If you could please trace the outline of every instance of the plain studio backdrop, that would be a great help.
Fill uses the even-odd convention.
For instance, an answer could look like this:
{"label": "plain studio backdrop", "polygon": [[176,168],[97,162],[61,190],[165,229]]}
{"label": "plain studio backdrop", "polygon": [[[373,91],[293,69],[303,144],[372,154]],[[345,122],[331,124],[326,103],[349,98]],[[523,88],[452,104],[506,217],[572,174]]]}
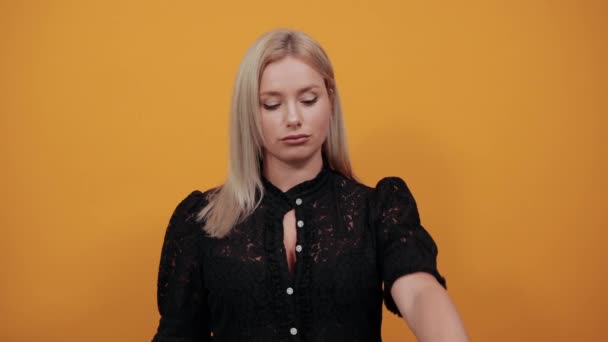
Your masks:
{"label": "plain studio backdrop", "polygon": [[[604,250],[608,235],[607,175],[608,57],[608,3],[604,1],[155,1],[4,1],[0,2],[0,228],[0,340],[8,342],[35,341],[148,341],[157,327],[156,280],[162,240],[172,209],[191,191],[221,184],[226,174],[228,110],[235,73],[246,48],[262,33],[281,26],[307,31],[325,47],[335,67],[355,172],[371,187],[383,176],[403,176],[418,202],[423,225],[439,243],[439,269],[474,341],[606,341],[608,301],[605,289],[608,274]],[[384,341],[415,341],[404,322],[384,309]]]}

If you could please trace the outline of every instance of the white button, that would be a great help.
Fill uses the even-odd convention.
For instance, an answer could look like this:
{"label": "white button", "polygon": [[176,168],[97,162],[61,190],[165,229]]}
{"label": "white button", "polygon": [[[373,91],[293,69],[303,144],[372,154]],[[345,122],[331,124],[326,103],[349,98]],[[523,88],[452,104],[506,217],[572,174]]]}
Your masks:
{"label": "white button", "polygon": [[304,226],[304,222],[302,220],[298,220],[300,221],[297,221],[297,226],[301,228]]}
{"label": "white button", "polygon": [[297,245],[296,247],[296,251],[299,252],[303,251],[302,250],[302,246],[301,245]]}
{"label": "white button", "polygon": [[286,289],[286,291],[288,295],[292,295],[294,291],[293,288],[289,287]]}
{"label": "white button", "polygon": [[293,326],[290,330],[291,335],[296,335],[297,333],[297,329],[294,327]]}
{"label": "white button", "polygon": [[302,199],[298,198],[297,198],[295,202],[297,206],[298,205],[301,205],[302,203]]}

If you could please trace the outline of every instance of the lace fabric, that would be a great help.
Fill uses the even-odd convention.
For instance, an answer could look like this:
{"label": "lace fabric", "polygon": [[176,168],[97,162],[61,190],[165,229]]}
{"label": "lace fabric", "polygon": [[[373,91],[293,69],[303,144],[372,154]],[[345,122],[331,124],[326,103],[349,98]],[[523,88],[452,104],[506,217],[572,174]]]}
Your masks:
{"label": "lace fabric", "polygon": [[[445,279],[438,271],[436,261],[438,249],[430,234],[421,224],[415,200],[404,181],[396,176],[383,178],[372,188],[347,178],[330,168],[325,159],[323,168],[314,179],[302,182],[284,193],[263,177],[265,195],[256,211],[243,222],[234,227],[229,235],[221,239],[211,238],[205,234],[200,223],[195,222],[196,213],[205,206],[212,189],[203,192],[194,190],[178,204],[170,218],[166,231],[160,259],[157,289],[158,306],[161,317],[153,342],[250,341],[381,341],[382,302],[393,314],[401,315],[390,293],[392,285],[400,276],[419,271],[431,273],[443,287],[447,288]],[[296,218],[296,259],[293,273],[289,272],[283,238],[283,216],[294,208]]]}

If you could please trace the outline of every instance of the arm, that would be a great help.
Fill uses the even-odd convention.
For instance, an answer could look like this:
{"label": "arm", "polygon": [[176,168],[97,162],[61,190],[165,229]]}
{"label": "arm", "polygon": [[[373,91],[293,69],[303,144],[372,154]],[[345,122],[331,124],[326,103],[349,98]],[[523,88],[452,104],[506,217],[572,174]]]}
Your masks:
{"label": "arm", "polygon": [[172,214],[166,229],[160,260],[157,287],[157,300],[160,317],[156,332],[152,339],[153,342],[201,342],[213,340],[210,334],[210,316],[208,310],[205,290],[202,283],[202,254],[201,245],[202,233],[199,225],[193,219],[194,215],[205,203],[203,195],[200,191],[194,191],[179,203]]}
{"label": "arm", "polygon": [[463,325],[447,293],[447,282],[437,268],[438,247],[430,234],[421,224],[416,202],[405,181],[397,177],[387,177],[378,182],[374,196],[375,203],[370,216],[376,228],[380,267],[384,284],[384,300],[388,310],[403,318],[420,341],[427,342],[456,341],[469,341]]}
{"label": "arm", "polygon": [[457,342],[469,340],[462,321],[446,290],[440,285],[432,275],[424,272],[418,272],[402,276],[395,281],[391,289],[391,293],[402,316],[418,340],[424,342],[440,342],[444,341]]}

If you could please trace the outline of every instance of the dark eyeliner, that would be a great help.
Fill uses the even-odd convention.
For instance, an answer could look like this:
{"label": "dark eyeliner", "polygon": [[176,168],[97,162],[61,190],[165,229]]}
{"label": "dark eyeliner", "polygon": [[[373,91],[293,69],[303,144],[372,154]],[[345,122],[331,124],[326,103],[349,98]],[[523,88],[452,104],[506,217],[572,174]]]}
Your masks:
{"label": "dark eyeliner", "polygon": [[280,105],[280,104],[273,105],[269,105],[263,104],[263,107],[267,110],[273,110],[277,109]]}
{"label": "dark eyeliner", "polygon": [[316,97],[315,98],[311,100],[301,101],[304,103],[308,105],[311,105],[317,102],[318,98],[318,96]]}

